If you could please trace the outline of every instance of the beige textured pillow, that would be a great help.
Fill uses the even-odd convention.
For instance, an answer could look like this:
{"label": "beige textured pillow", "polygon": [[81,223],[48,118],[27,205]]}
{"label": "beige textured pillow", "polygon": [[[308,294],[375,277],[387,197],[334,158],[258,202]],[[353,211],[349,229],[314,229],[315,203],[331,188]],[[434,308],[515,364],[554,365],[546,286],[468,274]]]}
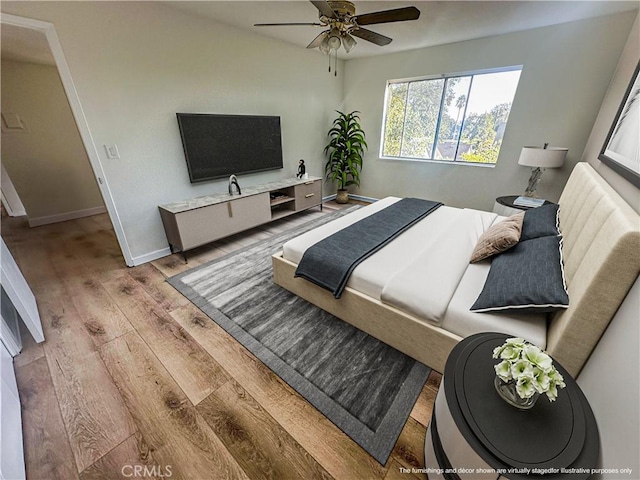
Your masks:
{"label": "beige textured pillow", "polygon": [[475,263],[497,254],[503,252],[516,245],[519,241],[525,212],[521,212],[510,217],[492,226],[480,236],[470,259],[470,263]]}

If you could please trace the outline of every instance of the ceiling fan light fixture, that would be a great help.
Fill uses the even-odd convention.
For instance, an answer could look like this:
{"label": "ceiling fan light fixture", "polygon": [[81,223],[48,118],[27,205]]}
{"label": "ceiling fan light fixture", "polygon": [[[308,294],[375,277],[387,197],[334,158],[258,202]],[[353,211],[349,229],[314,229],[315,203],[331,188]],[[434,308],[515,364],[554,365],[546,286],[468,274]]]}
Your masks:
{"label": "ceiling fan light fixture", "polygon": [[328,35],[324,37],[324,38],[318,47],[321,52],[326,55],[328,55],[331,51],[328,40]]}
{"label": "ceiling fan light fixture", "polygon": [[336,30],[332,30],[332,31],[328,36],[326,40],[327,40],[327,44],[329,49],[332,50],[338,50],[340,47],[342,42],[341,41],[340,34]]}
{"label": "ceiling fan light fixture", "polygon": [[342,44],[344,47],[346,52],[349,53],[353,47],[357,44],[356,40],[350,35],[348,33],[344,33],[342,36]]}
{"label": "ceiling fan light fixture", "polygon": [[319,34],[307,45],[308,49],[318,48],[325,55],[334,56],[337,66],[337,53],[342,45],[348,54],[357,43],[354,36],[379,46],[384,46],[390,44],[393,39],[361,27],[365,25],[372,25],[417,20],[420,16],[420,11],[414,6],[404,7],[369,13],[362,15],[356,15],[356,10],[354,2],[349,0],[309,0],[318,11],[319,22],[269,23],[254,24],[257,26],[265,27],[278,26],[299,26],[304,25],[325,27],[326,29]]}

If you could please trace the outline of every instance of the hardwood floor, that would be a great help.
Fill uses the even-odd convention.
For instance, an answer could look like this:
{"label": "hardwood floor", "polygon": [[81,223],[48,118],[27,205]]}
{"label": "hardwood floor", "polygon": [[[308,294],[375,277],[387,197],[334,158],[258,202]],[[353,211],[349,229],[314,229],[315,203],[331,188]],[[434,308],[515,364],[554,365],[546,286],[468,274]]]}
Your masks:
{"label": "hardwood floor", "polygon": [[135,470],[147,478],[204,479],[266,478],[283,479],[331,478],[342,479],[421,478],[417,475],[400,473],[400,468],[424,467],[423,442],[441,376],[432,372],[386,466],[377,462],[228,334],[163,280],[168,277],[342,207],[330,201],[322,212],[314,209],[191,251],[188,264],[175,254],[135,268],[126,268],[107,215],[102,215],[29,229],[25,218],[2,218],[2,235],[37,298],[46,340],[37,345],[23,329],[23,352],[14,359],[22,405],[26,469],[28,479],[98,479],[131,478]]}

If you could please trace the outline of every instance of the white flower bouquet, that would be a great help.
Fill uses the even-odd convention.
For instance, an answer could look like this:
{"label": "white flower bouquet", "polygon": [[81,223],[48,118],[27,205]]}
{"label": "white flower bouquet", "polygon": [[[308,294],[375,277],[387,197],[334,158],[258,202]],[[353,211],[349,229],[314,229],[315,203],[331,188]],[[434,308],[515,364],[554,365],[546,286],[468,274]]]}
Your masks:
{"label": "white flower bouquet", "polygon": [[503,360],[494,367],[497,376],[505,382],[515,381],[515,388],[519,398],[528,399],[537,394],[545,393],[550,401],[556,401],[558,389],[566,386],[562,376],[553,365],[552,358],[538,347],[527,342],[522,338],[509,338],[502,346],[496,347],[493,351],[493,358]]}

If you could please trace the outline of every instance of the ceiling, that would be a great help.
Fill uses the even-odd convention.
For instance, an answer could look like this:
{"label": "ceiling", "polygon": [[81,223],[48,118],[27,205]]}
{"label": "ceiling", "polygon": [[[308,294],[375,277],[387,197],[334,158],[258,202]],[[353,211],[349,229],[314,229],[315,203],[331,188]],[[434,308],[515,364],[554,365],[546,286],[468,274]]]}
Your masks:
{"label": "ceiling", "polygon": [[[562,23],[636,9],[640,6],[638,0],[622,1],[542,1],[538,0],[516,1],[460,1],[456,0],[440,1],[376,1],[356,0],[356,13],[360,14],[414,5],[422,12],[420,18],[415,21],[378,25],[372,25],[369,29],[394,39],[390,45],[379,47],[358,38],[358,45],[348,54],[341,48],[339,57],[345,59],[377,55],[467,40]],[[323,28],[308,26],[270,27],[254,27],[253,23],[308,22],[317,22],[317,9],[307,0],[285,1],[275,0],[237,1],[165,1],[162,5],[200,16],[209,17],[219,22],[258,34],[282,40],[304,49]],[[33,30],[3,24],[1,30],[1,46],[2,58],[51,65],[55,64],[44,34]]]}
{"label": "ceiling", "polygon": [[[369,29],[392,38],[393,42],[383,48],[357,38],[358,43],[349,54],[340,48],[339,57],[345,59],[377,55],[457,42],[562,23],[637,9],[640,4],[637,0],[629,1],[542,1],[538,0],[516,1],[460,1],[456,0],[440,1],[377,1],[355,0],[356,14],[360,14],[414,5],[422,12],[419,20],[381,25],[370,25]],[[263,1],[171,1],[162,3],[179,10],[214,19],[219,22],[259,34],[285,41],[304,49],[323,28],[310,26],[255,27],[253,23],[318,22],[317,9],[307,0],[285,1]]]}

